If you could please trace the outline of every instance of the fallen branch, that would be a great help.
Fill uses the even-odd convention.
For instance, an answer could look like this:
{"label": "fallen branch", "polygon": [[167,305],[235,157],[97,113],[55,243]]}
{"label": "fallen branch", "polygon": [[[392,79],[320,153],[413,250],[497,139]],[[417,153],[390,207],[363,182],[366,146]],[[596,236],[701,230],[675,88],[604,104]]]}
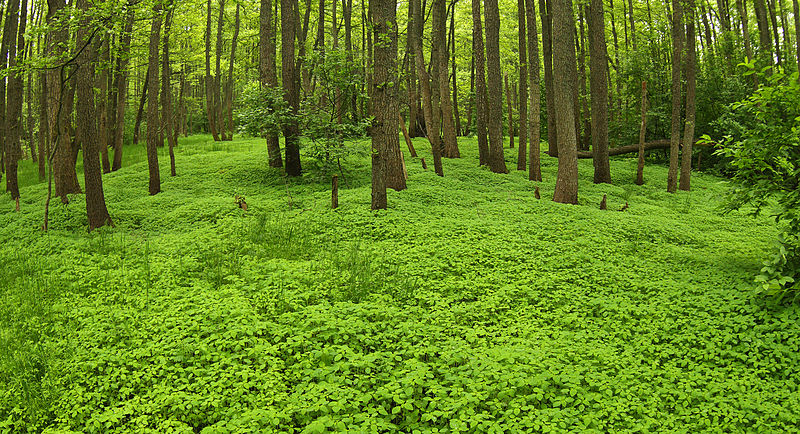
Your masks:
{"label": "fallen branch", "polygon": [[[639,152],[639,144],[634,144],[609,149],[609,156],[621,155],[629,153]],[[644,143],[644,150],[663,149],[668,149],[670,145],[670,140],[666,139]],[[591,151],[578,151],[578,158],[593,158],[593,155]],[[693,146],[711,146],[711,144],[705,143],[695,142]]]}

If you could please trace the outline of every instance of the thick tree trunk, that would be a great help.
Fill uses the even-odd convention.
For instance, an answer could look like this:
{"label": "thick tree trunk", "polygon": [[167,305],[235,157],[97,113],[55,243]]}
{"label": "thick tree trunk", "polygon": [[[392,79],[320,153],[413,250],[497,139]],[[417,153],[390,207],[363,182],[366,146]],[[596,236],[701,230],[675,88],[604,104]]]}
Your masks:
{"label": "thick tree trunk", "polygon": [[517,163],[517,170],[525,171],[527,167],[527,132],[526,124],[528,117],[527,111],[528,97],[528,64],[527,41],[526,12],[525,0],[518,0],[517,8],[518,14],[518,22],[519,70],[519,117],[518,121],[519,129],[519,145]]}
{"label": "thick tree trunk", "polygon": [[554,197],[554,202],[576,204],[578,199],[577,142],[576,131],[574,127],[574,102],[572,98],[574,91],[574,82],[571,78],[571,71],[575,69],[576,60],[573,34],[575,27],[570,0],[552,0],[552,6],[553,62],[555,103],[558,144],[558,169]]}
{"label": "thick tree trunk", "polygon": [[489,115],[488,121],[489,145],[489,153],[488,164],[491,171],[495,173],[509,173],[505,164],[502,140],[502,75],[500,65],[500,51],[499,36],[500,20],[499,9],[497,0],[485,0],[486,31],[486,42],[488,103]]}
{"label": "thick tree trunk", "polygon": [[173,109],[172,104],[171,75],[171,66],[169,56],[169,39],[174,9],[173,5],[168,5],[164,26],[161,94],[162,120],[164,133],[167,138],[170,160],[170,176],[176,176],[176,172],[174,148],[177,144],[176,141]]}
{"label": "thick tree trunk", "polygon": [[672,0],[673,8],[672,33],[673,44],[672,65],[672,84],[671,88],[672,100],[671,139],[669,162],[667,191],[671,193],[675,192],[677,185],[679,146],[681,138],[681,80],[683,45],[683,36],[684,32],[682,4],[680,0]]}
{"label": "thick tree trunk", "polygon": [[449,58],[447,49],[446,28],[447,21],[445,0],[434,0],[433,7],[433,44],[441,48],[436,51],[437,58],[436,59],[438,76],[434,76],[435,83],[432,86],[438,86],[442,121],[443,151],[443,156],[447,158],[460,158],[460,153],[457,144],[451,93],[450,93],[448,69]]}
{"label": "thick tree trunk", "polygon": [[542,182],[540,163],[541,156],[540,147],[540,106],[541,102],[540,85],[540,70],[538,34],[536,19],[535,0],[526,0],[526,15],[529,26],[527,33],[527,43],[529,64],[528,67],[530,86],[530,109],[528,113],[528,127],[530,140],[529,153],[529,162],[528,180]]}
{"label": "thick tree trunk", "polygon": [[605,66],[607,57],[605,35],[604,6],[602,0],[591,0],[588,18],[591,85],[591,103],[592,107],[591,118],[591,134],[594,170],[594,183],[611,183],[610,165],[608,152],[609,148],[608,137],[608,109],[607,105],[608,79]]}
{"label": "thick tree trunk", "polygon": [[[295,63],[295,46],[297,18],[295,12],[297,8],[297,0],[281,0],[282,48],[282,79],[284,91],[284,98],[287,102],[293,114],[297,115],[299,111],[300,95],[299,71]],[[296,120],[292,120],[283,127],[283,131],[285,139],[285,169],[288,176],[300,176],[302,172],[299,150],[299,127]]]}
{"label": "thick tree trunk", "polygon": [[[272,0],[261,0],[260,4],[259,51],[259,68],[260,80],[262,88],[269,88],[274,89],[278,87],[276,72],[276,54],[275,31],[273,27],[272,6]],[[276,132],[266,132],[266,140],[269,163],[269,167],[278,168],[283,167],[278,135]]]}
{"label": "thick tree trunk", "polygon": [[399,113],[398,98],[398,87],[390,84],[397,82],[397,39],[396,0],[373,0],[371,4],[372,16],[372,29],[375,39],[372,90],[372,114],[375,120],[370,130],[372,141],[372,209],[387,209],[387,187],[400,191],[406,188],[406,182],[403,174],[397,130]]}
{"label": "thick tree trunk", "polygon": [[552,18],[549,10],[552,0],[539,0],[539,4],[542,28],[542,50],[544,61],[544,74],[546,103],[547,125],[548,154],[553,157],[558,157],[556,118],[555,114],[554,101],[555,96],[553,82],[553,57]]}
{"label": "thick tree trunk", "polygon": [[[105,136],[101,136],[97,130],[98,124],[94,93],[93,89],[95,65],[97,58],[97,44],[93,43],[88,21],[86,17],[78,28],[76,38],[79,49],[76,61],[77,65],[76,80],[76,109],[77,141],[81,144],[83,152],[83,160],[86,195],[86,208],[89,226],[88,231],[107,225],[113,225],[106,206],[103,189],[101,167],[98,153],[101,140],[105,141]],[[88,0],[78,0],[78,7],[85,12],[89,12],[89,5]],[[106,94],[102,92],[100,98],[106,98]],[[107,42],[103,42],[103,46],[107,47]]]}
{"label": "thick tree trunk", "polygon": [[696,103],[695,105],[696,81],[696,62],[695,29],[694,21],[692,17],[695,12],[694,5],[694,0],[686,0],[688,16],[686,22],[686,96],[685,116],[686,116],[683,140],[682,156],[679,189],[685,191],[690,191],[690,187],[692,156],[692,147],[694,139]]}
{"label": "thick tree trunk", "polygon": [[160,132],[160,121],[158,100],[159,84],[159,52],[162,12],[160,0],[153,7],[154,16],[152,19],[149,44],[148,73],[148,92],[150,96],[147,106],[147,154],[149,177],[149,195],[155,195],[161,191],[159,166],[157,148],[161,137]]}
{"label": "thick tree trunk", "polygon": [[773,52],[772,39],[770,34],[768,20],[769,20],[765,2],[765,0],[754,0],[755,10],[759,32],[760,50],[760,58],[766,62],[766,66],[771,66],[773,63]]}
{"label": "thick tree trunk", "polygon": [[475,92],[476,134],[478,143],[479,157],[479,165],[488,165],[489,153],[487,130],[488,116],[488,99],[485,75],[485,53],[483,41],[483,33],[481,21],[481,0],[472,0],[473,34],[473,52],[475,76]]}
{"label": "thick tree trunk", "polygon": [[439,134],[440,129],[439,118],[434,111],[432,100],[431,79],[426,69],[422,48],[422,38],[423,24],[420,0],[410,0],[413,8],[413,15],[414,50],[415,54],[416,67],[422,93],[422,102],[427,134],[431,147],[434,163],[434,167],[437,175],[443,176],[443,170],[441,158],[442,154],[442,140]]}

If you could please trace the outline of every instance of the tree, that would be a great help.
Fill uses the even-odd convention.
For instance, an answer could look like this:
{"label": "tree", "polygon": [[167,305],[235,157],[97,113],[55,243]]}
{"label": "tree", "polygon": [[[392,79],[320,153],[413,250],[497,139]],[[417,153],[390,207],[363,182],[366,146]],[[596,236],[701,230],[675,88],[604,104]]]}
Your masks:
{"label": "tree", "polygon": [[690,182],[692,162],[692,153],[694,138],[696,103],[695,105],[696,82],[696,67],[695,26],[693,18],[695,12],[694,5],[694,0],[687,0],[686,41],[686,87],[685,126],[683,140],[680,180],[679,189],[685,191],[690,191]]}
{"label": "tree", "polygon": [[488,99],[485,74],[485,66],[483,37],[483,33],[481,21],[481,0],[472,0],[472,7],[473,29],[472,37],[473,43],[473,53],[475,76],[475,95],[476,117],[476,131],[479,153],[479,165],[488,165],[489,152],[487,131],[488,115]]}
{"label": "tree", "polygon": [[8,80],[5,126],[7,136],[4,145],[4,156],[6,180],[6,189],[11,195],[12,200],[16,201],[16,210],[19,210],[19,200],[20,196],[18,183],[17,170],[21,152],[20,143],[20,138],[22,127],[22,103],[23,89],[22,74],[15,70],[24,55],[24,36],[27,13],[27,1],[23,0],[20,8],[20,0],[12,0],[9,6],[4,31],[8,33],[8,64],[11,74]]}
{"label": "tree", "polygon": [[519,72],[519,138],[518,153],[517,170],[525,171],[527,164],[527,131],[526,124],[528,117],[527,111],[528,93],[528,65],[527,46],[526,44],[528,35],[526,29],[526,12],[525,0],[518,0],[517,8],[518,18],[518,29],[519,63],[520,61]]}
{"label": "tree", "polygon": [[557,157],[558,153],[557,142],[558,144],[554,101],[553,68],[552,21],[550,13],[550,8],[553,0],[539,0],[539,4],[542,30],[542,52],[544,60],[544,75],[546,104],[547,122],[548,154],[552,157]]}
{"label": "tree", "polygon": [[289,105],[290,109],[295,116],[283,125],[283,132],[285,139],[285,169],[288,176],[300,176],[302,172],[299,150],[299,127],[296,117],[299,111],[300,95],[299,69],[295,62],[296,16],[297,0],[281,0],[282,50],[282,75],[284,94],[284,98]]}
{"label": "tree", "polygon": [[606,62],[607,56],[605,34],[604,7],[602,0],[591,0],[588,16],[589,39],[591,88],[591,133],[595,183],[611,183],[611,178],[608,151],[608,78],[606,74]]}
{"label": "tree", "polygon": [[428,139],[430,143],[434,162],[434,167],[436,174],[443,177],[443,169],[441,160],[442,150],[442,140],[439,134],[440,128],[440,123],[438,112],[434,110],[433,106],[431,84],[431,80],[426,68],[422,47],[422,36],[423,26],[421,6],[420,4],[421,0],[411,0],[411,5],[413,8],[413,19],[414,49],[417,74],[420,81],[420,87],[422,91],[422,99],[423,111]]}
{"label": "tree", "polygon": [[500,18],[497,0],[485,0],[486,41],[488,105],[488,121],[489,147],[488,164],[491,171],[495,173],[509,173],[504,160],[502,138],[502,75],[500,65],[500,43],[499,38]]}
{"label": "tree", "polygon": [[[275,32],[273,27],[272,6],[272,0],[261,0],[260,5],[259,38],[259,74],[261,87],[274,89],[278,87],[276,72],[276,55]],[[278,134],[274,132],[268,132],[266,135],[267,149],[269,162],[270,167],[278,168],[283,166],[279,141]]]}
{"label": "tree", "polygon": [[528,179],[532,181],[542,181],[540,163],[540,106],[541,100],[540,89],[540,71],[538,34],[537,30],[536,19],[535,0],[526,0],[526,6],[527,21],[529,25],[528,30],[528,39],[527,43],[529,64],[528,67],[530,86],[530,109],[528,112],[528,125],[530,141],[529,156],[530,161]]}
{"label": "tree", "polygon": [[[94,76],[97,59],[97,44],[92,39],[92,32],[90,20],[87,15],[78,28],[76,37],[78,49],[76,79],[76,109],[77,141],[81,144],[83,152],[83,160],[86,195],[86,207],[89,226],[88,231],[107,225],[113,225],[106,206],[103,189],[101,167],[99,157],[99,147],[101,138],[97,130],[95,99],[93,90]],[[88,0],[78,0],[77,7],[86,13],[90,10]],[[150,134],[151,126],[148,122],[148,137]],[[156,16],[155,21],[159,21],[160,17]],[[101,94],[101,98],[107,96]]]}
{"label": "tree", "polygon": [[211,72],[211,33],[212,13],[211,0],[207,0],[206,28],[205,33],[205,82],[206,112],[209,125],[209,129],[215,142],[219,141],[220,137],[217,124],[214,93],[215,87],[215,82]]}
{"label": "tree", "polygon": [[175,5],[171,2],[167,4],[167,9],[164,21],[164,28],[161,91],[162,121],[162,127],[165,132],[168,144],[170,160],[170,176],[176,176],[176,172],[174,148],[177,145],[176,140],[173,109],[172,104],[171,75],[171,66],[169,57],[170,43],[170,32]]}
{"label": "tree", "polygon": [[433,45],[439,49],[435,50],[436,59],[431,61],[436,62],[438,75],[434,77],[434,86],[438,86],[439,94],[439,103],[441,110],[443,146],[443,156],[449,158],[460,158],[460,153],[457,144],[452,101],[449,85],[448,64],[448,54],[446,36],[446,11],[445,0],[433,0],[433,30]]}
{"label": "tree", "polygon": [[574,124],[574,109],[573,92],[574,82],[571,77],[571,73],[576,63],[574,41],[573,37],[575,25],[570,0],[552,0],[553,43],[554,103],[558,143],[558,169],[554,197],[554,201],[562,203],[576,204],[578,197],[577,140]]}
{"label": "tree", "polygon": [[159,133],[160,125],[160,120],[158,103],[159,81],[159,52],[162,12],[161,0],[157,0],[153,7],[153,15],[150,32],[148,70],[148,90],[150,97],[147,106],[147,154],[149,177],[149,195],[155,195],[161,191],[159,166],[157,148],[161,137]]}
{"label": "tree", "polygon": [[679,148],[681,137],[681,130],[680,126],[681,116],[681,79],[683,44],[683,14],[681,0],[672,0],[673,9],[672,32],[672,84],[671,88],[672,98],[671,143],[669,157],[668,182],[667,191],[673,194],[676,190],[677,182]]}

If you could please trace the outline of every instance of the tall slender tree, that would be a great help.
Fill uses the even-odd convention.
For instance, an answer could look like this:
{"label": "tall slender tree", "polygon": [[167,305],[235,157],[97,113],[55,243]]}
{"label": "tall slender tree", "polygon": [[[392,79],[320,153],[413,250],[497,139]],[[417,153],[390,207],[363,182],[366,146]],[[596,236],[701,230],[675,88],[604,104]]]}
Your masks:
{"label": "tall slender tree", "polygon": [[554,201],[562,203],[577,204],[578,194],[577,139],[574,124],[574,104],[573,97],[575,81],[571,77],[571,71],[575,69],[576,60],[575,56],[574,37],[575,24],[570,0],[552,0],[552,10],[553,62],[556,124],[558,141],[558,169],[554,197]]}
{"label": "tall slender tree", "polygon": [[519,118],[518,122],[519,128],[519,142],[518,147],[517,170],[525,171],[527,167],[527,132],[526,124],[528,116],[527,112],[528,94],[528,63],[527,42],[526,11],[525,0],[518,0],[517,4],[518,20],[519,72]]}
{"label": "tall slender tree", "polygon": [[443,144],[443,156],[447,158],[460,158],[460,153],[457,144],[451,93],[449,85],[448,62],[449,58],[448,53],[446,35],[447,21],[446,4],[445,0],[433,0],[433,21],[432,25],[433,43],[438,49],[433,51],[436,55],[436,59],[431,60],[437,64],[436,72],[439,74],[433,77],[434,81],[433,86],[438,86]]}
{"label": "tall slender tree", "polygon": [[22,0],[22,4],[17,0],[13,0],[9,7],[4,30],[9,33],[8,56],[8,65],[11,72],[8,81],[5,126],[7,136],[4,145],[6,184],[6,189],[16,204],[16,210],[19,210],[19,201],[20,195],[17,176],[18,162],[21,157],[21,146],[20,139],[22,131],[23,75],[14,69],[22,62],[25,51],[25,43],[24,36],[27,17],[27,0]]}
{"label": "tall slender tree", "polygon": [[536,20],[535,0],[526,0],[526,15],[528,24],[527,35],[528,39],[527,43],[529,64],[528,67],[530,86],[530,91],[529,95],[530,103],[530,109],[528,112],[528,127],[530,140],[529,153],[529,158],[530,162],[529,166],[528,179],[532,181],[542,181],[541,173],[540,154],[540,107],[541,103],[540,84],[540,70],[538,32]]}
{"label": "tall slender tree", "polygon": [[667,192],[675,193],[677,185],[679,147],[681,138],[681,80],[684,26],[683,23],[683,8],[680,0],[672,0],[673,11],[672,28],[672,84],[671,88],[672,98],[672,109],[671,130],[668,177]]}
{"label": "tall slender tree", "polygon": [[425,66],[425,60],[423,55],[422,44],[423,21],[422,16],[421,0],[411,0],[411,4],[413,8],[413,20],[414,48],[417,74],[422,92],[422,103],[425,120],[427,135],[431,145],[435,171],[439,176],[443,176],[443,169],[441,160],[442,152],[442,140],[439,133],[440,129],[440,123],[438,112],[434,110],[432,100],[431,79]]}
{"label": "tall slender tree", "polygon": [[479,155],[479,165],[488,165],[488,160],[489,152],[487,131],[488,115],[488,99],[485,74],[485,53],[483,41],[483,32],[481,20],[481,0],[472,0],[472,6],[473,28],[472,36],[473,42],[473,53],[475,76],[476,137],[477,136]]}
{"label": "tall slender tree", "polygon": [[691,175],[693,140],[694,141],[696,102],[695,104],[696,84],[696,65],[695,26],[693,17],[695,13],[694,0],[686,0],[686,7],[685,12],[687,17],[686,22],[686,89],[685,122],[682,151],[681,170],[680,177],[679,190],[688,191],[691,189],[690,183]]}
{"label": "tall slender tree", "polygon": [[[259,37],[259,77],[262,88],[267,89],[274,89],[278,87],[276,71],[276,54],[275,31],[273,26],[272,5],[272,0],[260,0],[260,6]],[[269,164],[270,167],[278,168],[283,166],[278,135],[275,131],[268,131],[266,134],[266,140]]]}
{"label": "tall slender tree", "polygon": [[542,32],[542,53],[544,61],[544,73],[547,125],[548,154],[552,157],[558,157],[556,118],[555,113],[554,102],[555,94],[553,82],[553,54],[552,21],[550,10],[552,0],[539,0]]}
{"label": "tall slender tree", "polygon": [[489,114],[488,119],[489,149],[488,164],[491,171],[497,173],[508,173],[504,158],[504,154],[502,142],[502,75],[500,65],[500,42],[499,38],[500,18],[499,9],[497,0],[485,0],[486,42],[488,104]]}
{"label": "tall slender tree", "polygon": [[157,149],[161,136],[159,132],[160,128],[160,121],[158,101],[159,83],[159,57],[162,11],[162,5],[161,0],[157,0],[153,7],[153,15],[150,32],[148,68],[148,92],[150,96],[147,105],[147,155],[149,175],[149,195],[155,195],[161,191],[159,166]]}
{"label": "tall slender tree", "polygon": [[214,99],[215,81],[211,71],[211,42],[212,20],[212,4],[211,0],[207,0],[206,26],[204,38],[205,44],[205,83],[204,81],[205,92],[206,112],[209,129],[212,135],[214,141],[220,141],[220,136],[218,130]]}
{"label": "tall slender tree", "polygon": [[172,1],[167,0],[164,22],[164,27],[162,65],[161,94],[162,120],[162,128],[167,139],[170,159],[170,176],[176,176],[176,170],[174,148],[177,145],[174,130],[175,126],[172,102],[172,97],[170,51],[170,33],[175,5]]}
{"label": "tall slender tree", "polygon": [[[282,44],[282,79],[285,99],[289,105],[291,112],[295,115],[299,114],[300,96],[300,84],[299,69],[295,63],[295,47],[297,14],[297,0],[281,0],[281,22],[282,30],[281,34]],[[297,119],[293,118],[282,127],[285,140],[285,169],[288,176],[300,176],[302,172],[299,150],[299,127]]]}
{"label": "tall slender tree", "polygon": [[589,41],[591,85],[591,133],[595,183],[611,183],[610,165],[608,152],[609,148],[608,139],[608,113],[607,108],[608,94],[608,78],[606,74],[606,60],[607,56],[605,34],[604,7],[602,0],[591,0],[588,15]]}

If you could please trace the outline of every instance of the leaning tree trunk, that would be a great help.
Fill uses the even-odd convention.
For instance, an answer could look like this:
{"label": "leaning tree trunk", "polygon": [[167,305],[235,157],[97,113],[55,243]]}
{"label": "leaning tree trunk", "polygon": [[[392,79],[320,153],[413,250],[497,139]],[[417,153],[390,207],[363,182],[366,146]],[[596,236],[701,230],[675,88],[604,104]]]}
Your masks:
{"label": "leaning tree trunk", "polygon": [[157,1],[153,8],[154,15],[152,19],[149,44],[148,77],[148,92],[150,96],[147,106],[147,155],[149,175],[149,195],[155,195],[161,191],[159,166],[157,149],[160,137],[159,130],[160,119],[158,106],[159,78],[159,52],[162,10],[160,1]]}
{"label": "leaning tree trunk", "polygon": [[[278,86],[276,72],[276,53],[275,32],[273,27],[272,6],[272,0],[261,0],[260,6],[259,43],[259,68],[260,80],[262,88],[276,89]],[[269,167],[278,168],[283,167],[278,135],[276,131],[267,131],[266,138]]]}
{"label": "leaning tree trunk", "polygon": [[612,183],[608,151],[609,147],[608,140],[608,79],[605,66],[607,57],[605,35],[604,9],[603,0],[591,0],[590,11],[588,15],[591,87],[591,103],[592,107],[591,120],[591,133],[595,183]]}
{"label": "leaning tree trunk", "polygon": [[692,159],[692,147],[694,139],[696,103],[695,105],[696,79],[696,59],[695,36],[695,27],[693,18],[694,10],[694,0],[687,0],[686,41],[686,102],[685,115],[686,117],[683,142],[680,181],[679,189],[685,191],[690,191],[690,183]]}
{"label": "leaning tree trunk", "polygon": [[553,63],[556,124],[558,141],[558,169],[554,197],[554,202],[577,204],[578,195],[577,140],[574,122],[574,105],[573,96],[575,82],[572,78],[571,72],[575,69],[574,22],[570,0],[553,0],[552,5]]}
{"label": "leaning tree trunk", "polygon": [[540,158],[541,160],[540,141],[541,137],[540,132],[540,106],[541,102],[540,79],[540,70],[538,32],[536,20],[535,0],[526,0],[526,13],[528,25],[527,34],[528,39],[527,43],[529,64],[528,69],[530,85],[530,110],[528,113],[528,134],[530,138],[528,179],[532,181],[542,182]]}
{"label": "leaning tree trunk", "polygon": [[681,137],[681,76],[682,64],[681,60],[683,49],[683,16],[681,0],[673,0],[673,16],[672,35],[673,43],[672,66],[672,110],[670,158],[669,162],[667,191],[673,194],[676,190],[677,184],[678,164],[679,148]]}
{"label": "leaning tree trunk", "polygon": [[488,165],[489,152],[487,131],[488,115],[488,99],[485,75],[485,65],[483,37],[481,18],[480,0],[472,0],[473,34],[473,52],[475,76],[475,92],[476,132],[478,144],[479,156],[479,165]]}
{"label": "leaning tree trunk", "polygon": [[[97,130],[97,116],[93,86],[97,52],[97,46],[91,40],[92,34],[87,17],[78,27],[76,38],[79,49],[76,61],[77,65],[76,80],[76,111],[77,139],[81,144],[83,152],[83,159],[86,196],[86,207],[89,226],[88,231],[107,225],[113,225],[106,206],[103,190],[101,167],[99,157],[100,136]],[[86,13],[89,9],[88,0],[78,0],[78,7]],[[101,94],[101,98],[105,98],[106,94]],[[152,129],[148,126],[148,132]]]}
{"label": "leaning tree trunk", "polygon": [[485,0],[486,40],[488,86],[488,102],[489,116],[488,121],[489,143],[489,154],[488,163],[491,171],[495,173],[509,173],[505,164],[502,137],[502,77],[500,65],[500,51],[499,36],[500,20],[499,9],[497,0]]}

